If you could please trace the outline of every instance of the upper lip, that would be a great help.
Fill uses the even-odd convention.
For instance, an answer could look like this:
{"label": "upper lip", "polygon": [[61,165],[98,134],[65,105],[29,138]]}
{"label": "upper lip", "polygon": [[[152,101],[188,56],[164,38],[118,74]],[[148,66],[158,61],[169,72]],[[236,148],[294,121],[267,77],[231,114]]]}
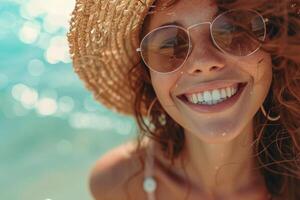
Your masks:
{"label": "upper lip", "polygon": [[186,89],[185,91],[178,94],[175,96],[179,96],[188,94],[199,93],[205,91],[221,88],[222,88],[234,85],[234,84],[247,83],[245,82],[239,81],[241,82],[235,81],[218,80],[214,81],[205,83],[197,84],[199,85],[194,85]]}

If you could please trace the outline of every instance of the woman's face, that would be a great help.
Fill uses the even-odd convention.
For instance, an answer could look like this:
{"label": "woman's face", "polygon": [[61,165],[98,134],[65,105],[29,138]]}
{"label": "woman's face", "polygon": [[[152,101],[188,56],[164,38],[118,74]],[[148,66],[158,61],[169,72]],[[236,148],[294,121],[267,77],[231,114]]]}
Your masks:
{"label": "woman's face", "polygon": [[[150,70],[152,83],[158,99],[168,114],[188,132],[193,134],[203,141],[210,143],[214,143],[228,141],[239,135],[251,120],[260,107],[266,97],[271,84],[272,76],[271,60],[270,55],[262,50],[258,50],[253,55],[242,57],[222,53],[213,43],[210,37],[209,24],[202,24],[191,30],[190,33],[193,49],[183,66],[178,70],[172,73],[166,74],[161,74]],[[184,28],[197,23],[208,21],[212,21],[217,11],[217,5],[208,0],[191,0],[187,1],[179,1],[175,6],[168,9],[149,16],[149,23],[146,29],[150,31],[167,22],[178,21],[182,23]],[[191,103],[188,103],[181,99],[182,95],[193,94],[197,95],[202,92],[202,97],[206,96],[209,99],[207,91],[211,91],[235,84],[235,83],[246,82],[247,84],[243,89],[239,90],[240,94],[236,101],[232,101],[235,95],[225,101],[232,102],[231,106],[226,106],[222,108],[216,108],[222,104],[202,106],[200,111],[194,108]],[[219,81],[220,85],[212,85],[212,83]],[[211,88],[202,88],[204,84]]]}

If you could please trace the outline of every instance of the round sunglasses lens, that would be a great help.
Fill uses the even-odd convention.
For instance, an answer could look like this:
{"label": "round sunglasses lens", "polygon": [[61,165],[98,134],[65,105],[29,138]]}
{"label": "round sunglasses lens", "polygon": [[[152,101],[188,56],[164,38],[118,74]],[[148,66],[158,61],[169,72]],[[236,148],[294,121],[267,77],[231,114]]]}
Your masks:
{"label": "round sunglasses lens", "polygon": [[189,48],[189,39],[187,33],[183,29],[173,26],[168,27],[164,27],[156,29],[151,32],[147,35],[146,35],[141,44],[141,49],[142,57],[146,65],[150,68],[155,71],[164,73],[171,72],[179,68],[182,64],[187,56]]}
{"label": "round sunglasses lens", "polygon": [[233,55],[240,56],[245,56],[249,55],[255,51],[260,47],[260,42],[264,40],[265,36],[265,25],[263,19],[260,15],[253,11],[249,10],[232,10],[218,16],[215,20],[212,26],[212,34],[215,41],[218,47],[224,51]]}

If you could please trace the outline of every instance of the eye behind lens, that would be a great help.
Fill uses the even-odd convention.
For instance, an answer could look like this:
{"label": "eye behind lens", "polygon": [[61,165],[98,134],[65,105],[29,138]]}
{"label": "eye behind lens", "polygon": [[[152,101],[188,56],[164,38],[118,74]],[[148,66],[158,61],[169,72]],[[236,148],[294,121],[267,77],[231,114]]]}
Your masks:
{"label": "eye behind lens", "polygon": [[266,31],[264,19],[257,12],[253,10],[241,9],[234,9],[225,12],[216,17],[212,25],[212,36],[215,43],[218,48],[222,51],[233,55],[240,56],[246,56],[251,54],[257,50],[261,46],[261,42],[264,41]]}

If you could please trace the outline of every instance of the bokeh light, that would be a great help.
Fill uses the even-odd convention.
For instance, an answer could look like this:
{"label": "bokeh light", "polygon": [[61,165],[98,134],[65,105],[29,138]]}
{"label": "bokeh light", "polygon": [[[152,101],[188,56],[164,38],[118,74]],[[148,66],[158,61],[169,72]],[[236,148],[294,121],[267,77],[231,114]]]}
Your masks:
{"label": "bokeh light", "polygon": [[34,43],[37,39],[39,35],[41,30],[40,30],[41,28],[38,22],[30,21],[28,21],[24,23],[20,30],[19,36],[21,41],[28,44]]}
{"label": "bokeh light", "polygon": [[33,76],[38,76],[42,75],[43,71],[44,73],[45,68],[44,64],[41,60],[37,59],[32,59],[28,64],[28,70],[29,74],[31,74]]}
{"label": "bokeh light", "polygon": [[42,115],[50,115],[54,114],[57,110],[57,101],[56,103],[55,99],[49,98],[44,98],[40,99],[37,103],[36,108],[38,113]]}
{"label": "bokeh light", "polygon": [[92,165],[100,156],[113,147],[122,143],[133,135],[135,126],[133,119],[115,113],[99,103],[84,86],[72,68],[67,40],[67,34],[72,10],[75,4],[75,0],[0,0],[0,124],[1,128],[0,135],[0,172],[6,172],[1,174],[0,183],[0,199],[18,200],[23,199],[57,200],[62,199],[83,200],[92,200],[91,196],[88,190],[87,179]]}
{"label": "bokeh light", "polygon": [[53,37],[50,41],[50,44],[46,52],[45,56],[47,61],[52,64],[55,64],[59,62],[69,63],[70,62],[68,44],[65,36],[55,36],[57,37]]}
{"label": "bokeh light", "polygon": [[28,88],[22,92],[20,99],[20,101],[24,107],[30,109],[28,108],[33,108],[37,102],[38,98],[38,94],[36,90],[31,88]]}

